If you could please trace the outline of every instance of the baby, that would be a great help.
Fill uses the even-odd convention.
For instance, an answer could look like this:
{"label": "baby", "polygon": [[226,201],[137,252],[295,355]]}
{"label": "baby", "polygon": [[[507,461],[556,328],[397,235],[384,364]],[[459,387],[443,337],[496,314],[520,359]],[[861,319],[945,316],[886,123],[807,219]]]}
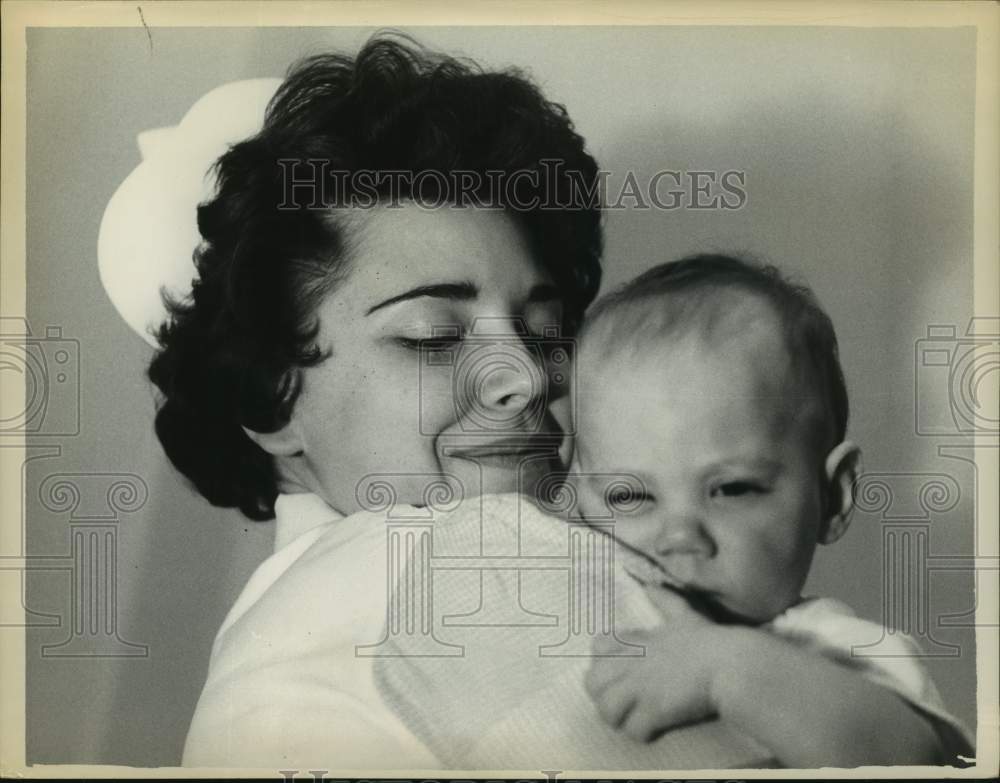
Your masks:
{"label": "baby", "polygon": [[[595,305],[581,334],[575,390],[577,429],[573,468],[581,517],[605,517],[612,508],[617,542],[643,555],[667,575],[664,580],[688,597],[691,608],[665,607],[666,622],[639,635],[646,647],[645,657],[595,656],[585,683],[603,719],[635,739],[649,741],[676,727],[718,716],[770,749],[782,765],[794,767],[953,762],[958,754],[972,754],[965,730],[945,710],[910,641],[895,634],[899,657],[852,657],[851,646],[878,641],[883,631],[831,599],[804,599],[801,594],[817,545],[835,543],[848,528],[860,452],[845,436],[849,406],[833,326],[808,290],[786,282],[776,271],[724,256],[697,256],[653,268]],[[607,475],[632,477],[606,491]]]}

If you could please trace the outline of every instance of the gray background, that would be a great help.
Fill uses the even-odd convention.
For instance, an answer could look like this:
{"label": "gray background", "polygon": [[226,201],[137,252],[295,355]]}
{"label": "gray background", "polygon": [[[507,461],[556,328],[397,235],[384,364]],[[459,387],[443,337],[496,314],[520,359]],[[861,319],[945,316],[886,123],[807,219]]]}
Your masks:
{"label": "gray background", "polygon": [[[930,324],[956,324],[961,333],[971,314],[973,137],[975,36],[972,29],[734,28],[426,28],[412,31],[429,46],[469,55],[490,66],[516,65],[528,68],[550,98],[564,104],[601,165],[619,179],[630,169],[643,182],[658,170],[745,170],[749,201],[741,211],[616,211],[607,215],[606,287],[655,263],[703,249],[750,251],[799,274],[813,286],[837,324],[853,407],[851,434],[863,445],[868,470],[895,473],[949,473],[959,484],[962,499],[948,513],[932,515],[931,551],[940,554],[972,553],[972,466],[937,454],[938,445],[963,439],[916,437],[914,429],[914,346]],[[153,396],[143,374],[151,349],[118,318],[98,283],[96,237],[103,209],[115,188],[140,160],[134,137],[144,129],[175,124],[197,98],[227,80],[280,75],[296,57],[333,48],[356,50],[369,29],[154,29],[152,46],[141,28],[125,29],[33,29],[28,31],[27,281],[29,322],[37,335],[53,324],[79,343],[81,412],[79,436],[36,440],[61,447],[60,454],[30,461],[26,472],[28,553],[43,555],[67,552],[69,516],[39,505],[39,484],[52,473],[136,473],[150,489],[147,503],[118,522],[117,629],[123,639],[149,646],[145,658],[43,658],[40,647],[66,639],[67,627],[32,629],[27,637],[28,762],[90,762],[154,765],[177,764],[190,715],[204,679],[213,634],[243,584],[271,547],[271,524],[251,524],[234,512],[212,509],[189,490],[164,459],[152,430]],[[882,613],[882,526],[879,513],[860,513],[844,540],[820,551],[808,591],[842,599],[876,621]],[[936,639],[961,646],[960,656],[927,660],[948,705],[972,726],[975,720],[975,669],[972,630],[934,628]],[[34,610],[69,617],[71,594],[66,574],[38,572],[27,577],[27,604]],[[971,574],[959,572],[931,577],[931,618],[973,607]],[[946,406],[947,384],[932,390]]]}

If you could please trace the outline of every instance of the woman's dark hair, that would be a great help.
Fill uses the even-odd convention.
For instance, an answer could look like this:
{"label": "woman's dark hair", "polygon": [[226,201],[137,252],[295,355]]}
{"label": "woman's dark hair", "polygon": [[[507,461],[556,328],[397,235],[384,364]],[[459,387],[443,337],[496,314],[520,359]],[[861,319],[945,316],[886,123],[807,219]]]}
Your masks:
{"label": "woman's dark hair", "polygon": [[[519,222],[538,263],[551,275],[564,300],[565,330],[572,334],[599,286],[602,242],[596,166],[562,106],[552,103],[519,71],[485,72],[472,63],[428,52],[403,35],[382,33],[369,40],[355,57],[332,54],[309,57],[294,66],[268,106],[262,131],[229,149],[216,163],[217,195],[198,207],[198,225],[203,240],[194,257],[198,275],[188,299],[167,302],[170,318],[157,334],[161,349],[149,365],[149,377],[162,393],[154,426],[171,461],[214,506],[237,507],[250,519],[272,519],[279,481],[272,457],[250,439],[241,428],[273,433],[288,422],[300,386],[299,371],[325,358],[316,343],[316,307],[344,273],[349,239],[334,207],[344,203],[377,203],[400,197],[504,207]],[[312,188],[290,187],[304,172],[327,177]],[[377,172],[434,172],[433,176],[378,179]],[[498,184],[497,173],[528,172]],[[458,183],[462,192],[441,191]]]}

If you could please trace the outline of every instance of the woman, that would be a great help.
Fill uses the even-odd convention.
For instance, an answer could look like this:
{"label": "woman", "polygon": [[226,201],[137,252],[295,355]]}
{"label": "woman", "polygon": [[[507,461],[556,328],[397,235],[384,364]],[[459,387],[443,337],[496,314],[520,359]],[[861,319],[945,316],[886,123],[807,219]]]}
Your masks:
{"label": "woman", "polygon": [[[256,571],[217,635],[209,676],[186,743],[185,764],[260,766],[315,763],[347,768],[433,767],[438,765],[382,703],[373,687],[369,658],[355,656],[355,647],[377,641],[386,608],[385,515],[365,513],[373,492],[388,487],[396,510],[424,506],[443,486],[451,496],[530,489],[558,463],[560,401],[568,376],[553,370],[560,350],[600,285],[601,218],[594,198],[597,168],[565,113],[516,72],[484,73],[471,64],[428,54],[410,43],[384,35],[368,42],[356,57],[311,57],[294,68],[270,104],[262,132],[230,149],[217,163],[218,191],[197,213],[203,242],[196,255],[198,274],[190,299],[174,303],[148,374],[162,393],[155,429],[172,463],[215,505],[236,507],[253,520],[277,517],[276,552]],[[308,563],[323,562],[321,582]]]}
{"label": "woman", "polygon": [[[189,300],[174,303],[149,375],[163,394],[155,425],[168,456],[208,500],[258,519],[277,518],[275,553],[254,574],[217,634],[208,678],[187,739],[184,761],[187,765],[322,769],[438,768],[442,765],[377,686],[372,656],[383,655],[392,576],[401,556],[387,547],[386,521],[434,520],[433,508],[465,496],[518,491],[530,494],[558,467],[568,372],[560,356],[599,284],[600,222],[594,198],[597,169],[565,114],[516,73],[487,73],[386,37],[368,43],[356,57],[318,56],[295,67],[272,101],[261,133],[233,147],[217,164],[218,192],[199,212],[198,277]],[[517,666],[513,653],[487,672],[461,660],[477,685],[452,701],[476,695],[472,709],[499,713]],[[718,728],[713,745],[692,745],[691,735],[673,735],[693,759],[746,768],[767,754]],[[567,716],[595,714],[585,696],[536,721],[537,743],[573,760],[555,744]],[[410,678],[437,699],[454,670],[439,671],[444,680],[415,667]],[[521,758],[524,726],[517,722],[508,738],[513,758]],[[522,598],[519,584],[500,584],[495,593]],[[619,766],[633,766],[641,756],[629,745]],[[597,747],[586,725],[575,738]],[[621,737],[608,731],[610,748]],[[417,656],[444,655],[434,648]]]}

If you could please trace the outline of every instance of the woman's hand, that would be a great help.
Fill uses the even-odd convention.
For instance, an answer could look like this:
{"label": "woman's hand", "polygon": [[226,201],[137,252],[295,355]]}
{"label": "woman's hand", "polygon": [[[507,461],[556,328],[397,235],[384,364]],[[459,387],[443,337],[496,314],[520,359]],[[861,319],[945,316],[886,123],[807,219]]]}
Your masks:
{"label": "woman's hand", "polygon": [[712,718],[719,712],[713,693],[718,674],[725,661],[727,627],[716,624],[696,611],[679,595],[659,587],[648,588],[648,595],[664,617],[656,628],[628,631],[628,641],[645,646],[644,657],[630,657],[610,655],[617,644],[598,639],[594,646],[594,658],[585,680],[586,687],[600,714],[607,723],[638,741],[649,742],[671,728]]}

